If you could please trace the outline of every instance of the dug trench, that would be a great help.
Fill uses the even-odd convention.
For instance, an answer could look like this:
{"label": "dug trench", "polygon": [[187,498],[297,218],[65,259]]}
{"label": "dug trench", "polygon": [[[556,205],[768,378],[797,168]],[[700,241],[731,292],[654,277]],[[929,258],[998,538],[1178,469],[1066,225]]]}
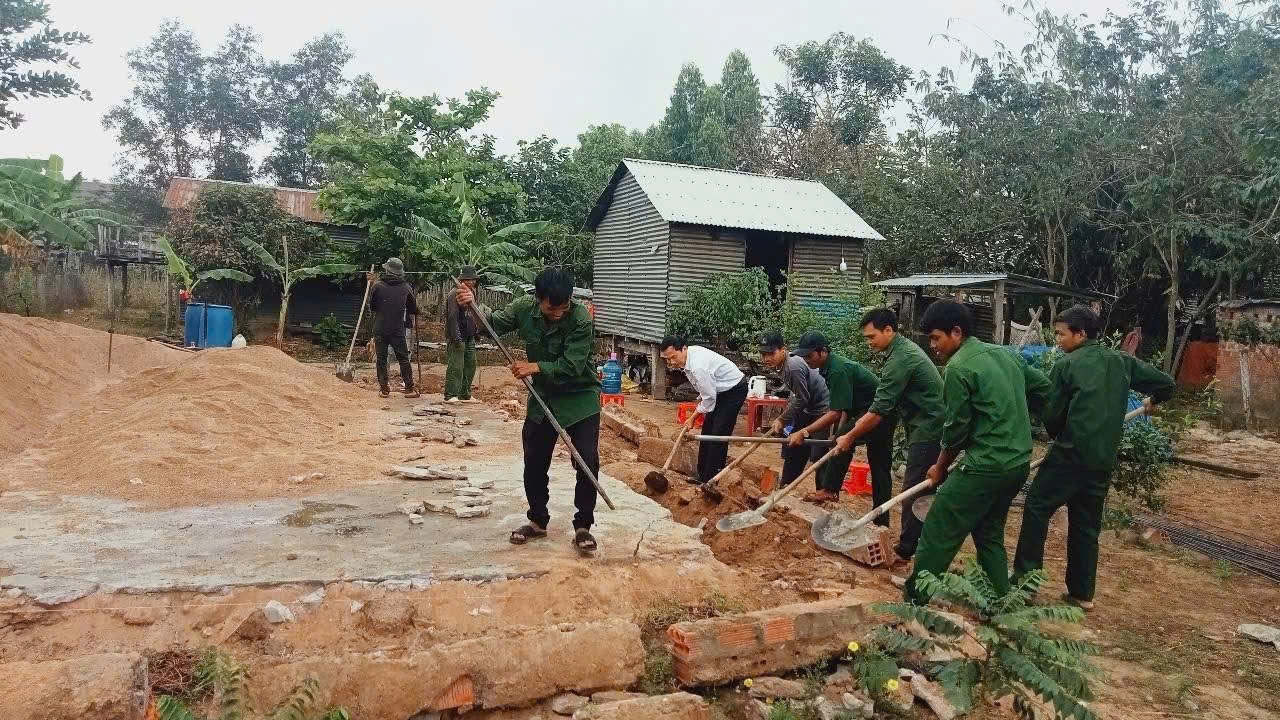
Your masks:
{"label": "dug trench", "polygon": [[[805,545],[798,527],[786,522],[753,530],[747,545],[720,544],[697,526],[696,508],[677,505],[679,517],[631,488],[631,469],[646,470],[626,442],[605,432],[601,480],[619,509],[597,511],[598,555],[580,559],[568,541],[573,469],[562,451],[554,461],[551,537],[520,548],[506,542],[509,530],[524,521],[519,449],[521,398],[510,382],[484,388],[478,405],[443,406],[438,398],[380,400],[360,383],[341,383],[328,368],[306,366],[269,347],[184,353],[126,337],[115,340],[111,373],[105,367],[106,334],[60,323],[1,315],[5,405],[24,409],[11,430],[25,436],[0,454],[0,658],[0,708],[10,717],[136,718],[158,694],[191,692],[173,679],[175,659],[219,650],[248,669],[250,695],[266,708],[286,697],[306,676],[318,679],[317,703],[346,707],[355,718],[400,720],[428,712],[472,709],[475,717],[528,717],[545,712],[550,697],[568,691],[676,690],[659,638],[669,622],[772,608],[849,588],[853,576]],[[391,467],[445,468],[483,490],[485,513],[469,518],[437,513],[406,515],[406,509],[446,503],[459,492],[449,480],[411,480]],[[829,591],[798,585],[786,566],[799,562],[831,564]],[[38,360],[60,347],[55,366]],[[776,571],[754,572],[760,559]]]}

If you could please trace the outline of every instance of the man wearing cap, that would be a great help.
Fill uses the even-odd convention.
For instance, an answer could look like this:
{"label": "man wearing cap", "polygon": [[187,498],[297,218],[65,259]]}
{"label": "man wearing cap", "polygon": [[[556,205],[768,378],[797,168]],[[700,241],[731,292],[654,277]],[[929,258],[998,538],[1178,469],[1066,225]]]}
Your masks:
{"label": "man wearing cap", "polygon": [[[470,394],[476,369],[475,338],[480,335],[479,325],[469,309],[461,306],[458,302],[456,293],[446,293],[445,334],[447,343],[446,370],[444,394],[446,402],[474,402]],[[474,266],[463,266],[457,279],[474,294],[478,284],[478,278]]]}
{"label": "man wearing cap", "polygon": [[[781,372],[784,385],[791,395],[782,413],[772,424],[770,434],[780,435],[788,425],[796,429],[808,427],[829,411],[830,405],[830,393],[826,382],[817,370],[811,369],[804,360],[789,353],[785,338],[779,333],[768,333],[762,339],[759,347],[763,363],[774,369]],[[793,447],[784,443],[781,450],[783,464],[780,486],[788,485],[801,475],[809,461],[818,459],[825,452],[817,447],[811,452],[803,444]],[[812,435],[817,438],[826,438],[829,432],[824,429]]]}
{"label": "man wearing cap", "polygon": [[[836,446],[844,452],[850,451],[857,441],[894,416],[900,417],[907,432],[906,472],[903,485],[905,490],[923,481],[925,474],[938,457],[943,417],[942,379],[936,367],[921,348],[897,331],[898,318],[892,310],[883,307],[870,310],[861,318],[863,335],[872,349],[885,354],[878,387],[871,406],[855,423],[851,430],[837,438]],[[909,560],[915,553],[923,524],[908,508],[902,512],[902,530],[894,551],[900,561]],[[887,501],[893,493],[889,484],[877,485],[873,479],[873,497],[877,505]]]}
{"label": "man wearing cap", "polygon": [[370,305],[374,314],[373,339],[375,345],[377,373],[381,397],[388,397],[390,393],[388,370],[388,348],[394,351],[399,363],[406,398],[417,398],[421,396],[415,389],[406,336],[406,328],[411,326],[410,316],[416,319],[418,312],[414,290],[405,280],[403,263],[399,258],[391,257],[383,265],[384,273],[377,279],[370,293]]}
{"label": "man wearing cap", "polygon": [[[804,440],[837,424],[837,433],[842,435],[852,429],[853,423],[867,411],[873,401],[878,385],[877,376],[863,365],[838,353],[832,352],[825,336],[814,330],[801,336],[792,355],[804,359],[810,369],[816,369],[826,382],[830,393],[830,409],[812,423],[793,432],[788,443],[793,448],[800,448]],[[887,488],[891,486],[892,440],[895,423],[892,419],[881,423],[865,436],[868,458],[875,485]],[[810,502],[837,502],[853,453],[841,453],[827,462],[817,473],[816,481],[817,491],[804,498]],[[887,526],[887,517],[879,516],[876,521]]]}

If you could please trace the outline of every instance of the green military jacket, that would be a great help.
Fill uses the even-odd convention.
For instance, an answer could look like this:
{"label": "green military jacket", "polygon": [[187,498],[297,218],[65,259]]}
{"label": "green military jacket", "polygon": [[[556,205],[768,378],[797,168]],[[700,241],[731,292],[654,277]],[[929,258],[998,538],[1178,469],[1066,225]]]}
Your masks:
{"label": "green military jacket", "polygon": [[1176,384],[1173,378],[1130,355],[1107,348],[1089,339],[1073,351],[1058,359],[1051,372],[1051,391],[1044,417],[1046,429],[1055,441],[1045,462],[1074,465],[1091,470],[1107,471],[1113,468],[1123,433],[1123,423],[1130,389],[1149,395],[1154,402],[1165,402],[1173,396]]}
{"label": "green military jacket", "polygon": [[[515,331],[524,342],[528,359],[538,364],[540,371],[530,378],[534,389],[540,394],[562,426],[569,427],[600,412],[600,381],[592,360],[594,337],[593,322],[586,308],[577,302],[573,303],[570,311],[559,321],[552,323],[545,319],[535,297],[524,296],[490,315],[490,321],[498,335]],[[531,397],[527,407],[528,419],[540,422],[545,420],[541,407]]]}
{"label": "green military jacket", "polygon": [[874,398],[879,382],[875,374],[863,365],[842,355],[831,352],[819,372],[826,381],[830,392],[830,409],[845,412],[855,420],[869,408]]}
{"label": "green military jacket", "polygon": [[945,412],[941,444],[944,449],[964,449],[966,454],[962,462],[966,469],[981,473],[1000,473],[1016,469],[1030,461],[1032,446],[1030,414],[1042,410],[1047,400],[1050,386],[1049,379],[1006,348],[968,337],[949,360],[945,369],[943,396]]}
{"label": "green military jacket", "polygon": [[920,347],[899,333],[889,346],[873,401],[868,411],[883,416],[899,415],[906,429],[908,444],[935,442],[940,439],[943,413],[942,400],[942,379],[935,365]]}

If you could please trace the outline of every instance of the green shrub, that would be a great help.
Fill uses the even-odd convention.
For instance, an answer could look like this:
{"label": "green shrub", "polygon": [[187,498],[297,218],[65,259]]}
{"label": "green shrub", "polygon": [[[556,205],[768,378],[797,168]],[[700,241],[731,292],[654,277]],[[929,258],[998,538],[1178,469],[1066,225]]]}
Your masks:
{"label": "green shrub", "polygon": [[1173,450],[1171,436],[1155,422],[1131,422],[1126,424],[1118,453],[1117,463],[1112,475],[1112,490],[1133,499],[1147,510],[1158,511],[1163,507],[1165,500],[1163,493],[1168,479],[1168,466],[1172,462]]}
{"label": "green shrub", "polygon": [[317,322],[313,329],[321,345],[331,350],[344,346],[348,339],[345,330],[334,314],[330,313]]}
{"label": "green shrub", "polygon": [[[929,663],[926,672],[940,683],[948,700],[962,713],[972,709],[976,701],[1013,695],[1015,711],[1023,718],[1037,718],[1036,704],[1057,719],[1096,720],[1096,716],[1084,703],[1094,698],[1089,683],[1101,673],[1087,658],[1100,652],[1094,645],[1064,637],[1041,626],[1052,623],[1080,623],[1084,612],[1072,606],[1036,606],[1029,603],[1046,578],[1040,570],[1027,574],[1004,594],[998,594],[985,574],[972,560],[961,575],[949,573],[939,577],[923,571],[918,581],[921,591],[966,610],[978,619],[971,629],[930,607],[901,603],[876,604],[871,609],[891,615],[903,622],[918,622],[929,637],[916,637],[896,627],[881,626],[871,632],[876,651],[900,659],[940,649],[956,655],[955,659]],[[982,651],[976,658],[962,654],[964,640],[976,641]],[[887,666],[877,671],[874,682],[889,674]]]}
{"label": "green shrub", "polygon": [[[195,684],[188,696],[193,697],[212,692],[218,710],[206,720],[351,720],[344,708],[319,709],[315,707],[319,684],[315,677],[307,677],[280,703],[268,713],[260,713],[248,692],[248,671],[229,655],[213,649],[205,654],[195,669]],[[163,694],[157,700],[156,707],[159,720],[205,720],[193,712],[183,699]]]}
{"label": "green shrub", "polygon": [[762,269],[755,268],[741,272],[713,274],[704,281],[686,289],[684,298],[672,308],[668,318],[667,329],[670,333],[704,341],[718,348],[736,349],[754,346],[762,329],[768,325],[773,312],[769,278]]}

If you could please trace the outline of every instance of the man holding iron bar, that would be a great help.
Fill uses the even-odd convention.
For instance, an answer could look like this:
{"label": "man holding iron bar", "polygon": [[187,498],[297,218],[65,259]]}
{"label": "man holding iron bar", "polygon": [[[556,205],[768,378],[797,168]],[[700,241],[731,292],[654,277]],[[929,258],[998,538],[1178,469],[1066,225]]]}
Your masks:
{"label": "man holding iron bar", "polygon": [[[482,313],[499,336],[514,331],[524,342],[528,361],[516,361],[510,366],[514,377],[531,380],[533,391],[542,397],[590,470],[591,475],[577,466],[573,544],[580,553],[593,553],[598,547],[591,531],[598,492],[591,476],[599,474],[600,381],[593,362],[594,325],[586,307],[572,300],[573,279],[561,269],[549,268],[536,275],[533,297],[522,296],[495,313],[473,305],[474,293],[464,284],[456,290],[459,304]],[[519,545],[548,535],[549,468],[559,434],[539,405],[529,401],[522,436],[524,456],[524,487],[529,508],[527,515],[529,522],[511,533],[510,542]]]}

